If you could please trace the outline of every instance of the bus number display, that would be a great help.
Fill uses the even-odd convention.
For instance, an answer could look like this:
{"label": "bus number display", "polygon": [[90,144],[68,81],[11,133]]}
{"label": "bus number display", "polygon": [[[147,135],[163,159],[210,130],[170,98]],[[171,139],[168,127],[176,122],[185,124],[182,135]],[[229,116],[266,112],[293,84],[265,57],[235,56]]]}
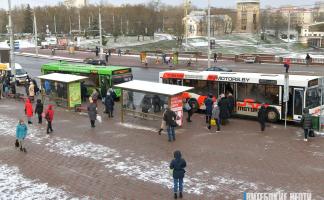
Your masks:
{"label": "bus number display", "polygon": [[112,72],[112,75],[115,75],[129,73],[130,71],[130,69],[125,69],[121,70],[117,70]]}
{"label": "bus number display", "polygon": [[277,85],[277,81],[275,80],[261,79],[259,79],[259,84],[266,84],[273,85]]}

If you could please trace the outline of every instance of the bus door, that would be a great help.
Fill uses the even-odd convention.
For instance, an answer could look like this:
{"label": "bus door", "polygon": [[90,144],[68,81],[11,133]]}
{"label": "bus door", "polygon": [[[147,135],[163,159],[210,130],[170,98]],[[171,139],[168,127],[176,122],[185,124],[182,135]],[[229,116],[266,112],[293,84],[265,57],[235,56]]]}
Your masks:
{"label": "bus door", "polygon": [[218,94],[220,95],[221,94],[229,95],[227,94],[231,93],[235,99],[237,98],[235,98],[236,96],[236,90],[235,92],[236,85],[235,83],[221,82],[219,82],[219,90]]}
{"label": "bus door", "polygon": [[302,116],[303,107],[304,101],[304,89],[302,88],[294,88],[293,91],[293,120],[300,120]]}

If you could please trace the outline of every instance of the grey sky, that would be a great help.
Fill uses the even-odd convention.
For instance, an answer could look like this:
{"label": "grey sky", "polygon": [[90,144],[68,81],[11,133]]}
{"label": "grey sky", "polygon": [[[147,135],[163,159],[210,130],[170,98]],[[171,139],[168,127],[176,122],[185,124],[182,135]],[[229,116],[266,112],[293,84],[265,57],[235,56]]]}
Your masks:
{"label": "grey sky", "polygon": [[[265,7],[266,5],[270,5],[274,7],[278,7],[282,5],[288,5],[303,6],[307,5],[307,7],[314,4],[314,2],[318,1],[320,0],[307,0],[309,1],[301,0],[261,0],[261,7]],[[13,5],[17,5],[26,4],[28,3],[33,6],[51,5],[56,4],[59,2],[63,2],[63,0],[11,0]],[[129,4],[142,3],[147,3],[151,1],[149,0],[89,0],[90,3],[98,3],[102,1],[117,5],[129,3]],[[215,7],[216,7],[236,8],[235,7],[236,0],[211,0],[211,5]],[[198,8],[203,8],[207,7],[207,4],[208,0],[191,0],[193,5],[200,7]],[[173,5],[177,5],[181,4],[184,0],[160,0],[160,2],[167,4]],[[8,0],[0,0],[1,4],[0,3],[0,8],[2,8],[7,9],[8,7],[8,3],[7,5]]]}

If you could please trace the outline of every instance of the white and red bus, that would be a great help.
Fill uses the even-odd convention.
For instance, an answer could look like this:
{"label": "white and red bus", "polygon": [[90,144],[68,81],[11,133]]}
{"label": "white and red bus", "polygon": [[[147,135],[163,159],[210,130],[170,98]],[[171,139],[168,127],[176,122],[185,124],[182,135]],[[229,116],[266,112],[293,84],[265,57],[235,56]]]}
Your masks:
{"label": "white and red bus", "polygon": [[[271,74],[253,73],[231,72],[207,71],[169,70],[171,71],[164,71],[159,73],[160,82],[179,85],[195,87],[190,93],[185,93],[183,98],[189,98],[196,102],[197,107],[203,111],[205,108],[204,101],[208,94],[212,93],[216,99],[221,93],[227,95],[231,93],[235,100],[235,114],[243,115],[256,116],[261,104],[264,103],[267,109],[267,115],[268,121],[273,122],[284,119],[285,105],[283,101],[283,97],[285,74]],[[302,116],[302,112],[305,107],[309,108],[311,114],[316,114],[320,109],[321,100],[320,96],[319,83],[320,76],[293,75],[289,75],[289,97],[287,115],[287,119],[293,121],[299,121]]]}

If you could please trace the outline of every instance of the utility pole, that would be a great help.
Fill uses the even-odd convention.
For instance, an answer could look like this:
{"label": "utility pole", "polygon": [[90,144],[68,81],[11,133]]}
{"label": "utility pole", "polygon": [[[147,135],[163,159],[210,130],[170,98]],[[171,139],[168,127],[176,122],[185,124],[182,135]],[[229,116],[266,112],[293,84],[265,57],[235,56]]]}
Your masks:
{"label": "utility pole", "polygon": [[115,31],[115,17],[114,14],[112,20],[113,18],[113,35]]}
{"label": "utility pole", "polygon": [[287,39],[288,43],[288,47],[289,47],[290,39],[290,16],[291,12],[289,8],[288,17],[288,24],[287,37],[288,35]]}
{"label": "utility pole", "polygon": [[33,15],[34,13],[34,26],[35,40],[35,51],[37,57],[38,55],[37,40],[38,36],[37,31],[37,24],[35,10],[34,11]]}
{"label": "utility pole", "polygon": [[102,37],[102,26],[101,15],[101,11],[99,6],[99,28],[100,42],[100,55],[99,56],[101,60],[102,58],[103,52]]}
{"label": "utility pole", "polygon": [[211,65],[210,60],[210,56],[211,52],[210,51],[211,47],[210,40],[210,0],[208,0],[208,53],[207,51],[208,55],[208,69]]}
{"label": "utility pole", "polygon": [[69,16],[69,20],[70,32],[69,32],[71,36],[72,32],[72,28],[71,21],[71,16]]}
{"label": "utility pole", "polygon": [[126,23],[126,33],[128,36],[129,32],[129,20],[127,20]]}
{"label": "utility pole", "polygon": [[78,18],[79,32],[79,37],[81,34],[81,22],[80,15],[80,11],[79,9]]}
{"label": "utility pole", "polygon": [[123,26],[122,15],[121,18],[121,35],[123,35]]}
{"label": "utility pole", "polygon": [[184,32],[185,40],[186,48],[188,44],[188,38],[187,40],[188,35],[187,20],[188,22],[187,18],[188,12],[188,5],[189,7],[188,3],[189,4],[188,0],[183,0],[185,1],[184,4],[184,10],[185,24],[185,28]]}
{"label": "utility pole", "polygon": [[88,26],[90,30],[91,24],[91,17],[89,16]]}
{"label": "utility pole", "polygon": [[11,0],[8,0],[8,17],[9,23],[8,30],[10,38],[10,59],[9,66],[11,69],[11,73],[13,76],[13,81],[15,81],[15,74],[16,74],[14,58],[14,39],[12,23],[11,12]]}
{"label": "utility pole", "polygon": [[54,14],[54,28],[55,36],[57,34],[56,23],[56,16]]}

